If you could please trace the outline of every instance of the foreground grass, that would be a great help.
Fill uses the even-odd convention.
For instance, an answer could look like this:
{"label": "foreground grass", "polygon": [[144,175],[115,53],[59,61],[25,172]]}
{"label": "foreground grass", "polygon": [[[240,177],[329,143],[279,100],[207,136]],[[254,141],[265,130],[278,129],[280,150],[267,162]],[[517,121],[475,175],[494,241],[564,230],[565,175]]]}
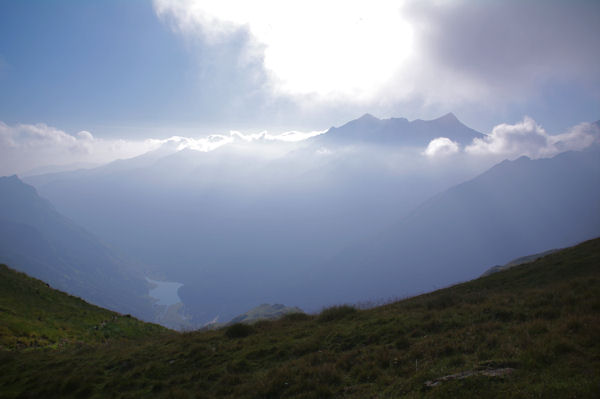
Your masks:
{"label": "foreground grass", "polygon": [[[446,397],[600,397],[600,240],[595,240],[550,255],[531,263],[463,284],[369,310],[357,310],[342,306],[328,310],[319,316],[294,314],[277,321],[260,322],[252,326],[233,326],[219,331],[142,335],[135,341],[113,340],[99,344],[92,340],[55,349],[0,351],[0,397],[121,397],[208,398],[212,397],[249,398],[312,398],[345,397],[349,398]],[[478,374],[462,379],[449,379],[429,388],[425,383],[442,377],[471,370],[490,370],[509,369],[511,373],[496,377]]]}
{"label": "foreground grass", "polygon": [[4,265],[0,265],[0,349],[29,349],[49,347],[56,348],[76,343],[96,343],[122,339],[137,339],[158,334],[168,330],[156,325],[142,322],[128,315],[122,315],[87,303],[79,298],[68,295],[53,289],[43,282],[11,269]]}

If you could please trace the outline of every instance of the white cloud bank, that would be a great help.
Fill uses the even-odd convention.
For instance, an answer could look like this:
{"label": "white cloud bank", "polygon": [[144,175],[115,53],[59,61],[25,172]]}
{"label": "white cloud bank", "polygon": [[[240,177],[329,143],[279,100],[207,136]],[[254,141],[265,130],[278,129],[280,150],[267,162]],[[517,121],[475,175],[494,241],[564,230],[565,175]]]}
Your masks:
{"label": "white cloud bank", "polygon": [[512,159],[522,156],[527,156],[534,159],[553,156],[564,151],[585,149],[595,143],[600,143],[600,128],[597,124],[583,123],[573,127],[563,134],[551,135],[533,119],[529,117],[524,117],[523,121],[513,124],[502,124],[495,126],[490,134],[482,138],[477,138],[463,149],[460,148],[459,144],[445,137],[440,137],[432,140],[421,154],[430,158],[441,157],[462,152],[472,156],[487,157],[494,157],[491,159]]}
{"label": "white cloud bank", "polygon": [[523,121],[513,125],[503,124],[496,126],[488,136],[481,139],[474,139],[473,143],[465,148],[466,153],[477,155],[494,155],[509,158],[514,158],[525,155],[531,158],[538,158],[549,157],[568,150],[581,150],[596,142],[600,142],[600,133],[597,125],[586,123],[579,124],[565,133],[557,135],[550,135],[531,118],[525,117]]}
{"label": "white cloud bank", "polygon": [[304,132],[292,131],[274,135],[267,132],[249,134],[233,131],[228,135],[215,134],[199,138],[175,136],[165,139],[125,140],[109,140],[96,138],[89,131],[81,131],[73,135],[54,127],[42,123],[36,124],[17,124],[10,126],[0,120],[0,175],[28,173],[32,170],[48,166],[96,164],[103,164],[114,160],[135,157],[163,146],[171,148],[176,151],[187,149],[203,152],[212,151],[222,146],[236,142],[244,143],[257,142],[284,142],[291,143],[301,141],[325,131]]}
{"label": "white cloud bank", "polygon": [[42,123],[36,124],[18,124],[10,126],[0,120],[0,174],[5,175],[17,173],[25,173],[33,169],[50,165],[89,164],[103,163],[120,158],[129,158],[146,152],[158,147],[160,143],[150,140],[141,141],[111,140],[96,139],[89,131],[81,131],[73,135],[51,126]]}
{"label": "white cloud bank", "polygon": [[291,142],[297,142],[302,141],[315,136],[325,133],[325,129],[320,131],[303,132],[297,131],[290,131],[286,132],[276,135],[271,134],[266,131],[263,131],[259,133],[249,134],[244,134],[238,131],[231,131],[229,136],[233,137],[238,138],[244,141],[248,142],[260,140],[270,141]]}

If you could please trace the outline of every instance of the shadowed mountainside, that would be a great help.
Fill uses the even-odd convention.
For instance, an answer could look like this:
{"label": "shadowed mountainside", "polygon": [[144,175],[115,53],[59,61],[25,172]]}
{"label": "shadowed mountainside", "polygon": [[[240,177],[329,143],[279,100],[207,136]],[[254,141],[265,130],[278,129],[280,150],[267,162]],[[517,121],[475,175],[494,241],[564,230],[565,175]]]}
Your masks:
{"label": "shadowed mountainside", "polygon": [[562,153],[552,158],[533,160],[523,157],[513,161],[504,161],[474,179],[454,187],[428,200],[405,218],[373,237],[350,247],[312,273],[312,284],[331,295],[331,301],[353,301],[356,297],[373,298],[387,297],[399,293],[415,294],[455,282],[467,280],[484,272],[484,265],[503,264],[519,256],[571,245],[600,235],[600,148],[592,148],[587,151]]}
{"label": "shadowed mountainside", "polygon": [[148,286],[140,272],[105,246],[91,234],[57,212],[48,201],[38,196],[35,189],[19,180],[15,175],[11,177],[0,177],[0,262],[6,263],[32,276],[43,280],[56,288],[81,297],[95,304],[125,313],[130,313],[146,320],[153,320],[155,311],[151,299],[147,296]]}

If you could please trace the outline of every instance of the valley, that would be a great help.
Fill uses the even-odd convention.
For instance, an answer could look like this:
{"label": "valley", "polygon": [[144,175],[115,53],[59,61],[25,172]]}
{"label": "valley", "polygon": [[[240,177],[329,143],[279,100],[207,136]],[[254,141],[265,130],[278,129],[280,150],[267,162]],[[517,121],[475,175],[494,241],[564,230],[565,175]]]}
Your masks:
{"label": "valley", "polygon": [[[97,168],[26,177],[25,182],[35,185],[39,195],[49,199],[58,211],[85,228],[114,251],[133,261],[136,273],[161,275],[168,281],[184,282],[178,291],[182,304],[175,314],[197,328],[217,318],[223,322],[264,303],[281,303],[311,312],[341,302],[375,302],[420,293],[476,277],[492,265],[504,263],[520,255],[570,245],[600,235],[599,203],[600,153],[597,144],[582,151],[565,152],[544,160],[523,158],[493,164],[495,158],[481,158],[462,153],[431,159],[421,153],[431,137],[444,136],[463,145],[485,136],[462,124],[452,113],[430,121],[408,121],[403,118],[380,119],[367,115],[298,143],[234,142],[206,153],[169,146],[133,159],[122,160]],[[154,310],[163,315],[167,310]]]}
{"label": "valley", "polygon": [[251,398],[262,399],[391,398],[600,398],[600,143],[600,1],[438,0],[360,1],[185,0],[21,1],[0,0],[0,399],[105,398]]}

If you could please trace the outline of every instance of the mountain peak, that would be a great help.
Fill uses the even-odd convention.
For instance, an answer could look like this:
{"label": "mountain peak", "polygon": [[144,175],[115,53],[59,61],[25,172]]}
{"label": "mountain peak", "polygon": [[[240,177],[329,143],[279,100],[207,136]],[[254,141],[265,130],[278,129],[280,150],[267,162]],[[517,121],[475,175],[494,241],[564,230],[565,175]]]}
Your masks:
{"label": "mountain peak", "polygon": [[483,137],[484,135],[466,126],[452,113],[448,113],[436,119],[430,120],[424,120],[418,119],[410,122],[404,118],[379,119],[367,113],[362,116],[345,124],[338,128],[332,128],[326,134],[316,137],[313,142],[326,142],[330,145],[333,141],[342,142],[356,141],[390,145],[419,146],[425,146],[436,137],[447,137],[463,145],[470,143],[475,138]]}
{"label": "mountain peak", "polygon": [[22,182],[16,174],[14,175],[8,176],[4,176],[0,177],[0,182],[8,183],[9,182],[15,183],[18,182],[22,183]]}
{"label": "mountain peak", "polygon": [[7,176],[0,177],[0,189],[3,195],[15,195],[15,193],[21,193],[21,195],[30,195],[37,196],[37,191],[33,187],[29,185],[24,183],[17,175],[13,175]]}
{"label": "mountain peak", "polygon": [[380,120],[374,116],[373,115],[369,113],[366,113],[359,118],[357,120],[365,121]]}
{"label": "mountain peak", "polygon": [[456,116],[451,112],[448,113],[436,119],[437,121],[450,122],[460,122]]}

